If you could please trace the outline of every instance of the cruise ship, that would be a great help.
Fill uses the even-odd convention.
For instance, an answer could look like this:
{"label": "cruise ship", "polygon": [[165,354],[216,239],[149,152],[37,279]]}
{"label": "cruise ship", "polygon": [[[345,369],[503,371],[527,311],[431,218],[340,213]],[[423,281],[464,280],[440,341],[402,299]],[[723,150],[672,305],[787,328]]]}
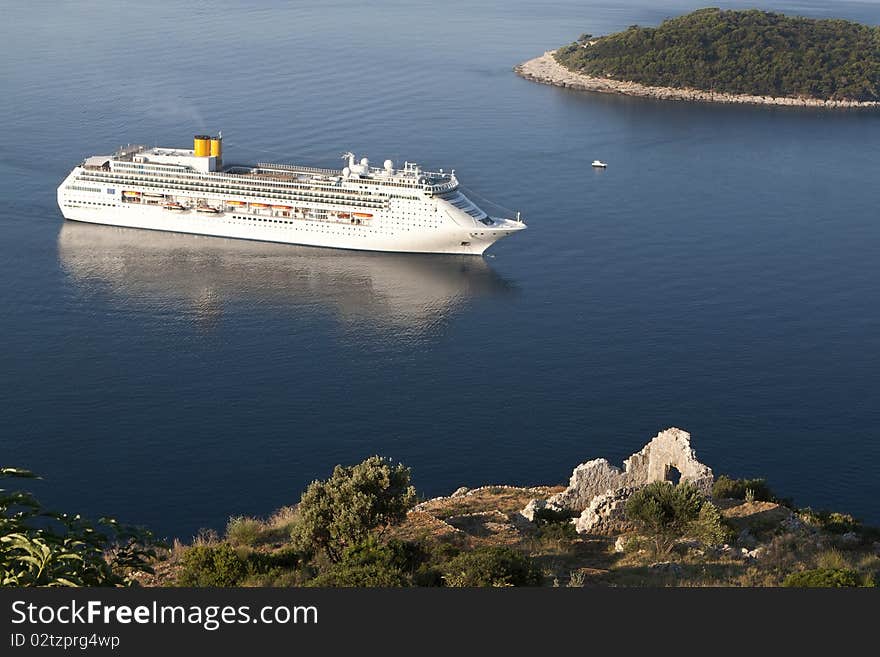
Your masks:
{"label": "cruise ship", "polygon": [[492,217],[461,191],[454,171],[427,172],[411,161],[398,168],[388,159],[379,167],[371,167],[369,160],[346,152],[347,165],[340,170],[281,164],[223,165],[222,136],[195,135],[193,149],[127,146],[110,155],[89,157],[73,169],[56,191],[58,204],[65,219],[127,227],[314,246],[375,251],[480,255],[497,241],[527,227],[520,217]]}

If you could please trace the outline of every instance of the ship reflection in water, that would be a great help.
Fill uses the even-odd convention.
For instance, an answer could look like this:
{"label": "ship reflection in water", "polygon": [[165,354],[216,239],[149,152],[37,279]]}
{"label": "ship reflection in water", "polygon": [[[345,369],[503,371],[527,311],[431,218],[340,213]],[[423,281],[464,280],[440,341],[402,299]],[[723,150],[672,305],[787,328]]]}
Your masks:
{"label": "ship reflection in water", "polygon": [[141,230],[65,221],[58,237],[58,250],[62,267],[85,293],[108,291],[135,305],[179,306],[202,324],[217,324],[226,306],[239,303],[288,309],[328,309],[346,323],[429,333],[473,299],[511,293],[516,289],[479,257],[373,253],[325,249]]}

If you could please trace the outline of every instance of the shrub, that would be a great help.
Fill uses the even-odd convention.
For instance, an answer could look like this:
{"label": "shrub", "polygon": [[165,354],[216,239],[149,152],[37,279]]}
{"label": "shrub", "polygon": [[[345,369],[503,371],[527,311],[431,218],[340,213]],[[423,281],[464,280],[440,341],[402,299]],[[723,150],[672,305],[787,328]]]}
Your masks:
{"label": "shrub", "polygon": [[722,474],[715,481],[712,491],[712,497],[716,499],[736,499],[752,501],[775,501],[775,496],[767,484],[766,479],[734,479]]}
{"label": "shrub", "polygon": [[688,482],[681,482],[677,486],[665,481],[657,481],[650,484],[634,492],[626,501],[625,512],[628,519],[638,526],[640,530],[654,540],[654,547],[658,555],[669,554],[676,540],[683,536],[698,518],[705,499],[696,488]]}
{"label": "shrub", "polygon": [[185,552],[181,559],[181,571],[178,576],[178,582],[181,586],[198,587],[232,587],[239,583],[248,572],[247,564],[228,543],[222,543],[215,545],[195,545]]}
{"label": "shrub", "polygon": [[516,586],[539,586],[542,581],[542,574],[540,570],[530,558],[508,547],[483,547],[458,555],[442,567],[444,582],[451,587],[493,587]]}
{"label": "shrub", "polygon": [[819,568],[790,574],[784,579],[783,586],[790,587],[829,588],[846,587],[860,587],[860,578],[856,571],[848,569]]}
{"label": "shrub", "polygon": [[412,586],[412,581],[408,574],[425,558],[418,546],[400,541],[392,541],[384,545],[379,544],[372,537],[346,549],[339,560],[309,582],[309,586],[334,587],[379,587],[383,588]]}
{"label": "shrub", "polygon": [[798,515],[806,523],[820,528],[831,533],[838,534],[844,534],[850,532],[860,533],[863,528],[861,522],[856,519],[851,515],[835,512],[819,511],[815,511],[809,508],[799,509]]}
{"label": "shrub", "polygon": [[353,467],[336,466],[330,480],[313,482],[303,494],[298,509],[299,516],[291,534],[294,541],[304,551],[324,551],[330,560],[336,562],[340,560],[345,549],[367,540],[372,530],[389,526],[403,520],[416,498],[414,489],[410,484],[410,470],[401,464],[395,465],[380,456],[374,456]]}
{"label": "shrub", "polygon": [[733,531],[726,523],[719,509],[707,499],[702,505],[697,518],[688,529],[688,533],[705,545],[710,546],[720,545],[732,541]]}
{"label": "shrub", "polygon": [[543,525],[568,522],[575,517],[576,513],[568,509],[541,508],[536,510],[534,514],[534,521],[538,526]]}
{"label": "shrub", "polygon": [[[114,518],[102,518],[94,522],[77,515],[53,512],[47,509],[29,492],[0,489],[0,586],[119,586],[135,584],[134,574],[141,572],[152,573],[151,561],[157,557],[157,551],[162,545],[154,540],[152,534],[144,529],[122,526]],[[21,468],[1,467],[0,479],[35,479],[36,475]]]}
{"label": "shrub", "polygon": [[560,543],[572,542],[579,537],[574,524],[570,521],[564,522],[558,522],[539,524],[537,535],[542,540]]}
{"label": "shrub", "polygon": [[229,543],[236,546],[253,546],[257,541],[263,529],[263,524],[257,519],[241,516],[236,516],[230,518],[227,524],[226,531],[226,537]]}

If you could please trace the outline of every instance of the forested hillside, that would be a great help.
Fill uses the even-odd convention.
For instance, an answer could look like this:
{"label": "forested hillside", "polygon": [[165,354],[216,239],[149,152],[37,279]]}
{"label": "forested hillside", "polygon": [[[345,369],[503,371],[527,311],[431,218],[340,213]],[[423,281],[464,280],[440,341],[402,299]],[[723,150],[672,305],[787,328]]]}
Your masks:
{"label": "forested hillside", "polygon": [[571,70],[589,75],[667,87],[685,87],[722,92],[774,96],[808,97],[821,99],[875,101],[880,99],[880,29],[843,20],[816,20],[755,10],[731,11],[709,8],[665,21],[658,27],[633,26],[619,33],[596,38],[586,34],[570,45],[560,48],[556,53],[557,61]]}

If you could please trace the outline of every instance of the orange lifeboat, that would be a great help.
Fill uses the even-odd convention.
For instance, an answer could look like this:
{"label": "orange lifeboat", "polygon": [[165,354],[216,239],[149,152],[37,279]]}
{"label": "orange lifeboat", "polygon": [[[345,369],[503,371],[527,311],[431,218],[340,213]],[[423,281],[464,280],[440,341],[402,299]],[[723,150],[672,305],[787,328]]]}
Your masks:
{"label": "orange lifeboat", "polygon": [[372,218],[373,216],[372,214],[366,213],[362,213],[354,212],[353,214],[352,212],[352,216],[356,218]]}
{"label": "orange lifeboat", "polygon": [[142,193],[138,191],[123,191],[122,194],[126,197],[139,197],[143,194]]}
{"label": "orange lifeboat", "polygon": [[280,210],[284,210],[288,211],[292,209],[292,207],[291,206],[279,205],[273,205],[271,206],[273,209]]}
{"label": "orange lifeboat", "polygon": [[258,208],[266,208],[271,207],[267,204],[259,203],[250,203],[251,207]]}
{"label": "orange lifeboat", "polygon": [[229,205],[234,206],[242,206],[246,205],[246,203],[242,201],[234,200],[228,200],[225,202]]}
{"label": "orange lifeboat", "polygon": [[350,218],[350,214],[349,213],[341,212],[339,213],[337,213],[338,218],[343,219],[348,219]]}

